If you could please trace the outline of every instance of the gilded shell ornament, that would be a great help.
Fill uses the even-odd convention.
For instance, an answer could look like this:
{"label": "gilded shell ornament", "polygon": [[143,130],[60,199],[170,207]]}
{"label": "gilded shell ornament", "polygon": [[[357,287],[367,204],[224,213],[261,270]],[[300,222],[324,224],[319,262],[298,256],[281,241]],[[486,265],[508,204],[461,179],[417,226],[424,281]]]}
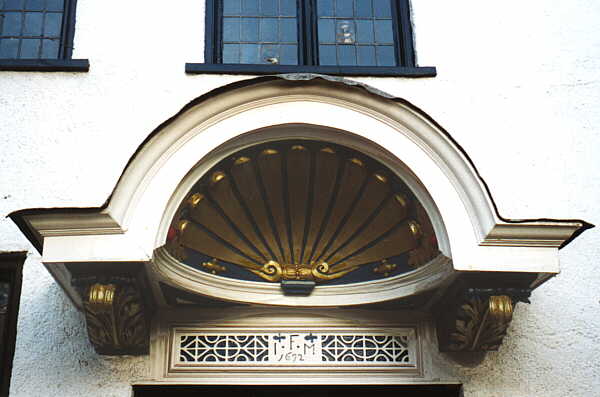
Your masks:
{"label": "gilded shell ornament", "polygon": [[390,276],[422,266],[438,254],[435,233],[425,210],[404,183],[390,170],[375,160],[356,151],[333,143],[309,141],[278,141],[251,147],[221,161],[196,183],[177,211],[169,232],[167,249],[182,262],[198,269],[222,276],[258,281],[279,282],[287,280],[310,281],[317,283],[346,283]]}

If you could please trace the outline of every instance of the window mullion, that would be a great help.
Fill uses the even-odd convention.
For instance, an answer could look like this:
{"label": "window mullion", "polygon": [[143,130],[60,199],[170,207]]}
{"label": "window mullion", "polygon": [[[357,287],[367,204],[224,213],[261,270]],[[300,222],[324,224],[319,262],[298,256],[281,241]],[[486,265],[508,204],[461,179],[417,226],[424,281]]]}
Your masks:
{"label": "window mullion", "polygon": [[413,44],[412,29],[410,18],[410,5],[408,0],[392,0],[392,11],[394,16],[393,21],[394,29],[397,65],[401,66],[414,67],[415,65],[415,60]]}
{"label": "window mullion", "polygon": [[318,65],[317,53],[316,14],[316,0],[298,0],[299,4],[299,45],[301,49],[301,55],[299,64],[308,65]]}
{"label": "window mullion", "polygon": [[[75,1],[65,0],[64,4],[60,37],[61,37],[59,47],[59,58],[70,58],[72,54],[72,48],[73,50],[72,41],[68,39],[72,36],[70,31],[69,33],[69,29],[71,25],[71,6],[75,6]],[[44,14],[47,15],[47,8],[44,9]],[[43,44],[40,47],[40,51],[42,50]]]}
{"label": "window mullion", "polygon": [[222,45],[221,28],[223,22],[222,13],[222,0],[206,0],[205,19],[205,46],[204,51],[205,63],[221,63],[221,49]]}

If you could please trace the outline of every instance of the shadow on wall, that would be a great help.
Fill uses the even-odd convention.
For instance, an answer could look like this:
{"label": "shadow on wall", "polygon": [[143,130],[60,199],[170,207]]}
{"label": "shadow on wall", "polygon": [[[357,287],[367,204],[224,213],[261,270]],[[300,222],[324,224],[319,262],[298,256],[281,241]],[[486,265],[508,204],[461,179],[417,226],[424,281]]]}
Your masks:
{"label": "shadow on wall", "polygon": [[483,351],[477,352],[452,352],[442,353],[448,360],[467,368],[474,368],[481,364],[484,360],[486,356],[487,352]]}

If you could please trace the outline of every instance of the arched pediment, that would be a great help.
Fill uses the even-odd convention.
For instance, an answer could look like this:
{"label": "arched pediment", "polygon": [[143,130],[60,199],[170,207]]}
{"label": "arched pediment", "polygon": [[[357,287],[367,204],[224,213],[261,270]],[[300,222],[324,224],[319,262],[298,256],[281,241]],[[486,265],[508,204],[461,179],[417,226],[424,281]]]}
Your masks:
{"label": "arched pediment", "polygon": [[[101,263],[145,263],[143,270],[148,284],[147,297],[159,305],[167,305],[162,285],[178,288],[186,293],[252,303],[297,306],[333,306],[372,303],[413,296],[437,289],[464,273],[483,275],[517,273],[528,275],[524,282],[482,283],[488,290],[497,284],[507,288],[533,288],[558,271],[558,249],[589,226],[586,222],[549,220],[509,221],[500,217],[485,185],[467,155],[431,117],[407,102],[345,80],[335,80],[319,76],[289,76],[253,79],[223,87],[194,100],[172,118],[161,125],[139,148],[122,175],[105,207],[76,212],[65,209],[20,211],[10,215],[38,248],[43,247],[43,261],[77,304],[84,306],[88,297],[74,286],[75,274],[94,273]],[[317,286],[309,296],[286,296],[276,284],[222,277],[181,265],[164,247],[169,238],[169,229],[177,211],[198,182],[218,165],[240,151],[265,143],[292,139],[333,143],[362,154],[383,166],[407,185],[416,202],[421,203],[434,230],[441,254],[427,264],[413,271],[379,279],[347,284]],[[479,280],[467,285],[478,287]],[[485,299],[498,295],[492,291]]]}
{"label": "arched pediment", "polygon": [[[505,221],[497,214],[491,197],[479,175],[467,156],[446,132],[424,113],[408,103],[359,86],[314,76],[311,80],[289,80],[281,78],[260,78],[225,87],[205,95],[190,103],[178,114],[159,127],[140,147],[127,166],[105,208],[98,211],[99,217],[88,214],[69,217],[64,233],[53,229],[51,217],[39,222],[40,231],[49,230],[49,237],[60,234],[88,235],[97,229],[107,235],[125,234],[133,238],[140,250],[136,257],[150,258],[154,249],[164,243],[165,231],[159,229],[163,213],[168,210],[169,200],[187,174],[206,156],[230,140],[256,130],[282,124],[307,124],[336,129],[364,139],[386,150],[386,157],[398,159],[420,180],[438,207],[449,236],[454,268],[461,270],[492,270],[486,252],[499,251],[495,247],[510,246],[515,259],[495,257],[494,263],[509,271],[523,270],[524,262],[528,262],[527,269],[533,271],[558,271],[556,261],[547,261],[541,249],[541,261],[522,260],[519,256],[520,247],[558,248],[582,227],[582,221]],[[50,262],[55,260],[50,252],[46,256]]]}

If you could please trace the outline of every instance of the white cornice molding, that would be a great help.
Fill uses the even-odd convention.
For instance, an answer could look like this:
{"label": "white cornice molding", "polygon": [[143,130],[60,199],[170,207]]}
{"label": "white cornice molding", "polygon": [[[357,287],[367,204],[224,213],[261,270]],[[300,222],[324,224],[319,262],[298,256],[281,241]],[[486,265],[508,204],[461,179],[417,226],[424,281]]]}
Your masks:
{"label": "white cornice molding", "polygon": [[566,241],[570,240],[575,233],[585,226],[583,222],[571,221],[573,222],[533,221],[528,222],[510,223],[502,223],[494,225],[492,229],[480,244],[483,246],[502,246],[525,247],[548,247],[559,248],[564,245]]}
{"label": "white cornice molding", "polygon": [[[559,248],[584,226],[584,222],[536,221],[529,222],[509,223],[499,223],[494,225],[491,230],[480,243],[481,246],[543,247],[550,247]],[[121,234],[126,233],[117,222],[109,215],[105,213],[99,212],[98,213],[80,214],[59,213],[28,215],[23,217],[25,221],[40,237],[39,244],[44,237],[86,236],[99,235]]]}
{"label": "white cornice molding", "polygon": [[122,234],[124,231],[120,226],[109,214],[100,211],[96,213],[87,213],[83,214],[71,213],[53,213],[30,215],[25,218],[32,228],[43,237],[70,236],[93,235]]}
{"label": "white cornice molding", "polygon": [[[547,221],[527,221],[511,223],[497,223],[479,244],[483,246],[550,247],[560,247],[573,236],[573,234],[583,227],[585,223],[576,221],[566,222],[545,220]],[[29,227],[43,237],[122,234],[126,231],[109,215],[103,212],[82,214],[58,213],[27,215],[23,217]]]}

